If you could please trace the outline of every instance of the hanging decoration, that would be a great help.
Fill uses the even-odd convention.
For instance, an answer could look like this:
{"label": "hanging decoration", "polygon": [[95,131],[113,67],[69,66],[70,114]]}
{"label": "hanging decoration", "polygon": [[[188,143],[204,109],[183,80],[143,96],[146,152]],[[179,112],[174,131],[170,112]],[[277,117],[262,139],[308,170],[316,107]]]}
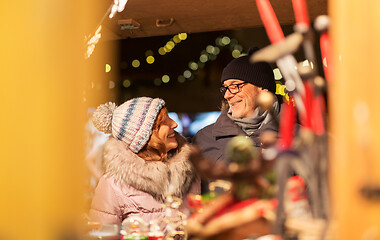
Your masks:
{"label": "hanging decoration", "polygon": [[128,1],[129,0],[114,0],[114,1],[107,10],[105,14],[103,16],[100,22],[96,28],[94,35],[89,34],[88,36],[85,36],[86,49],[85,54],[85,59],[86,59],[90,58],[94,50],[96,45],[99,41],[101,37],[101,33],[102,25],[108,14],[110,19],[114,17],[117,11],[118,12],[122,12],[125,8],[125,6]]}
{"label": "hanging decoration", "polygon": [[[101,33],[102,25],[100,25],[95,32],[95,34],[93,36],[89,35],[89,36],[85,38],[86,43],[87,47],[87,49],[85,53],[85,59],[88,59],[92,54],[94,50],[96,45],[101,37]],[[90,39],[87,41],[88,37]]]}
{"label": "hanging decoration", "polygon": [[114,2],[111,9],[111,14],[110,12],[109,18],[113,18],[115,16],[116,12],[121,12],[123,11],[128,0],[114,0]]}

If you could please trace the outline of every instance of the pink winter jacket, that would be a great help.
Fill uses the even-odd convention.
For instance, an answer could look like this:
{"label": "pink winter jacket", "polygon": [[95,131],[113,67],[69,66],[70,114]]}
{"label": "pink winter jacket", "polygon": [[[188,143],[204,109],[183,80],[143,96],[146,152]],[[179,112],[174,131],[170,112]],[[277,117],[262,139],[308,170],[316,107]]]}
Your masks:
{"label": "pink winter jacket", "polygon": [[103,224],[121,224],[124,219],[130,216],[138,216],[148,222],[154,219],[164,219],[165,213],[162,204],[165,198],[169,193],[169,185],[174,195],[185,200],[179,210],[187,214],[189,213],[186,198],[187,193],[200,194],[200,182],[195,176],[193,166],[188,160],[190,149],[189,145],[182,146],[179,152],[165,161],[146,161],[129,150],[124,142],[111,138],[106,143],[104,147],[104,158],[106,170],[106,174],[99,180],[91,206],[90,213],[90,218]]}

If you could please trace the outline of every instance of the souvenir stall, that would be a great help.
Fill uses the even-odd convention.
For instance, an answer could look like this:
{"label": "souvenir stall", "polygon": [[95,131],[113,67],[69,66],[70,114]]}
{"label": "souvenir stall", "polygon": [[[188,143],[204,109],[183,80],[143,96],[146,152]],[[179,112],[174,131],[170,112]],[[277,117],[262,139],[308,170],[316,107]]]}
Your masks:
{"label": "souvenir stall", "polygon": [[[0,95],[3,112],[1,123],[2,141],[0,221],[0,239],[101,239],[128,240],[137,239],[160,240],[188,239],[199,240],[289,240],[380,239],[380,108],[376,107],[376,93],[380,86],[376,73],[380,52],[380,3],[367,4],[332,0],[288,0],[200,1],[185,1],[115,0],[95,4],[89,1],[52,3],[40,0],[34,4],[26,3],[21,7],[9,2],[9,12],[1,8],[1,29],[5,36],[1,38],[2,91]],[[273,107],[276,96],[269,92],[260,94],[256,101],[260,111],[267,111],[278,126],[278,136],[269,131],[260,132],[260,148],[248,137],[238,136],[228,142],[224,155],[226,161],[213,162],[196,144],[189,145],[189,160],[198,177],[208,183],[207,190],[199,194],[188,194],[185,198],[179,197],[172,185],[167,187],[166,195],[160,198],[163,217],[148,221],[136,216],[122,216],[120,224],[102,223],[92,218],[89,213],[97,184],[104,173],[103,146],[113,133],[102,134],[93,118],[97,106],[105,102],[124,102],[142,94],[163,96],[172,112],[167,115],[179,123],[177,130],[189,140],[200,128],[197,120],[208,118],[207,124],[213,123],[221,112],[208,108],[221,102],[211,93],[220,86],[220,75],[205,74],[204,68],[228,52],[234,59],[244,55],[244,49],[252,42],[246,36],[240,41],[225,34],[229,29],[262,28],[262,47],[249,56],[250,63],[266,62],[274,66],[277,96],[283,101],[280,115],[276,117]],[[183,70],[173,71],[159,65],[159,74],[153,66],[171,56],[178,63],[186,62]],[[148,48],[142,58],[135,57],[133,49],[152,41],[157,36],[160,43]],[[200,54],[193,54],[191,35],[198,45],[206,45]],[[150,84],[136,89],[139,78],[149,78]],[[193,59],[176,54],[182,46]],[[207,33],[213,44],[202,43]],[[207,84],[200,85],[197,79],[208,79]],[[137,45],[127,48],[122,45],[126,43]],[[9,25],[9,19],[18,19]],[[190,207],[182,212],[184,204]],[[171,70],[179,67],[173,63]]]}

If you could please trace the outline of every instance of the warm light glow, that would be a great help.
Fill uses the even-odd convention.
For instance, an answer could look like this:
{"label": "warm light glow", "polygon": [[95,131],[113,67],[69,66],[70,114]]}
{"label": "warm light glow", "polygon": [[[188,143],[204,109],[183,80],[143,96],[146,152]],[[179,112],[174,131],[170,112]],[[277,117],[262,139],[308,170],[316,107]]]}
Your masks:
{"label": "warm light glow", "polygon": [[214,53],[214,55],[218,55],[220,53],[220,49],[218,47],[214,47],[213,55]]}
{"label": "warm light glow", "polygon": [[99,34],[101,32],[102,26],[103,25],[100,25],[95,32],[95,35]]}
{"label": "warm light glow", "polygon": [[180,75],[180,77],[179,75],[177,81],[181,83],[185,82],[186,80],[184,76]]}
{"label": "warm light glow", "polygon": [[162,78],[162,82],[164,83],[168,83],[170,81],[170,77],[167,75],[163,75]]}
{"label": "warm light glow", "polygon": [[189,68],[193,70],[194,71],[198,69],[198,64],[194,62],[190,62],[189,64]]}
{"label": "warm light glow", "polygon": [[113,18],[115,16],[116,12],[121,12],[123,11],[128,0],[114,0],[114,2],[111,9],[111,13],[109,14],[109,18]]}
{"label": "warm light glow", "polygon": [[111,66],[108,64],[106,64],[105,67],[105,72],[107,72],[107,73],[111,71]]}
{"label": "warm light glow", "polygon": [[285,89],[285,85],[280,84],[276,84],[276,90],[275,94],[284,96],[286,94]]}
{"label": "warm light glow", "polygon": [[115,87],[115,82],[113,81],[109,81],[109,88],[112,89]]}
{"label": "warm light glow", "polygon": [[167,44],[168,48],[173,49],[175,47],[175,43],[172,41],[168,41]]}
{"label": "warm light glow", "polygon": [[[92,54],[94,50],[96,45],[101,37],[101,33],[102,25],[100,25],[97,29],[94,34],[87,42],[87,49],[85,55],[85,59],[88,59]],[[87,37],[86,38],[87,40]]]}
{"label": "warm light glow", "polygon": [[153,56],[149,56],[146,58],[146,62],[149,64],[153,64],[155,60]]}
{"label": "warm light glow", "polygon": [[170,50],[166,44],[164,47],[164,51],[168,53],[169,52],[171,51],[171,48]]}
{"label": "warm light glow", "polygon": [[214,46],[210,45],[209,44],[206,48],[207,53],[212,54],[214,53]]}
{"label": "warm light glow", "polygon": [[138,68],[140,65],[140,61],[136,59],[132,61],[132,65],[134,68]]}
{"label": "warm light glow", "polygon": [[181,41],[181,40],[178,35],[176,35],[173,37],[173,41],[176,43],[182,42]]}
{"label": "warm light glow", "polygon": [[145,53],[145,55],[146,57],[151,56],[153,56],[153,51],[151,50],[147,50]]}
{"label": "warm light glow", "polygon": [[230,42],[231,41],[229,37],[226,36],[222,38],[221,43],[224,45],[228,45]]}
{"label": "warm light glow", "polygon": [[275,79],[275,80],[279,80],[282,79],[282,75],[279,69],[280,68],[276,68],[274,69],[273,70],[274,75]]}
{"label": "warm light glow", "polygon": [[126,88],[130,87],[131,83],[131,81],[127,79],[123,81],[123,86]]}
{"label": "warm light glow", "polygon": [[166,44],[165,47],[167,49],[170,51],[173,49],[173,46],[168,44]]}
{"label": "warm light glow", "polygon": [[191,77],[192,75],[191,71],[187,70],[185,70],[183,74],[186,79],[187,77],[187,79]]}
{"label": "warm light glow", "polygon": [[187,33],[181,33],[178,35],[180,40],[185,40],[187,37]]}
{"label": "warm light glow", "polygon": [[202,54],[199,58],[199,60],[203,63],[207,62],[208,61],[208,57],[207,54]]}
{"label": "warm light glow", "polygon": [[160,47],[158,51],[159,54],[161,55],[165,55],[166,53],[166,52],[163,47]]}
{"label": "warm light glow", "polygon": [[236,49],[232,51],[232,57],[237,58],[241,55],[241,52],[238,50]]}
{"label": "warm light glow", "polygon": [[223,46],[222,39],[223,38],[218,37],[218,39],[217,37],[215,41],[216,45],[221,46]]}

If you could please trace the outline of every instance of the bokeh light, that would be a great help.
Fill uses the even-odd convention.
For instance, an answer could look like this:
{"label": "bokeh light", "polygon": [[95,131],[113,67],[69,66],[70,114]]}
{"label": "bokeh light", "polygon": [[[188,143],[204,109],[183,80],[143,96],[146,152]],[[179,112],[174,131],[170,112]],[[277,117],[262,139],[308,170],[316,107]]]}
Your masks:
{"label": "bokeh light", "polygon": [[233,58],[237,58],[240,57],[241,53],[239,50],[236,49],[232,51],[232,56]]}
{"label": "bokeh light", "polygon": [[225,36],[224,36],[221,41],[222,45],[226,45],[230,44],[230,40],[231,41],[229,37]]}
{"label": "bokeh light", "polygon": [[166,52],[163,47],[160,47],[158,51],[159,54],[161,55],[165,55],[166,53]]}
{"label": "bokeh light", "polygon": [[140,61],[136,59],[132,61],[132,65],[134,68],[138,68],[140,65]]}
{"label": "bokeh light", "polygon": [[214,47],[213,55],[214,53],[214,55],[218,55],[220,52],[220,48],[218,47]]}
{"label": "bokeh light", "polygon": [[122,84],[123,84],[124,87],[127,88],[131,86],[131,81],[127,79],[125,79]]}
{"label": "bokeh light", "polygon": [[279,69],[280,68],[276,68],[274,69],[273,70],[274,75],[275,79],[275,80],[279,80],[282,79],[282,75]]}
{"label": "bokeh light", "polygon": [[192,74],[190,70],[185,70],[183,74],[184,77],[188,79],[191,78]]}
{"label": "bokeh light", "polygon": [[212,54],[214,53],[214,46],[210,45],[209,44],[206,48],[207,53]]}
{"label": "bokeh light", "polygon": [[223,46],[222,39],[223,38],[219,37],[217,38],[216,38],[215,42],[217,46]]}
{"label": "bokeh light", "polygon": [[178,76],[177,81],[181,83],[184,83],[186,80],[184,76],[183,75],[179,75],[181,76]]}
{"label": "bokeh light", "polygon": [[146,59],[146,62],[149,64],[153,64],[155,60],[156,59],[152,56],[148,56]]}
{"label": "bokeh light", "polygon": [[208,55],[206,54],[202,54],[199,58],[199,60],[203,63],[207,62],[208,60]]}
{"label": "bokeh light", "polygon": [[178,35],[176,35],[173,37],[173,41],[176,43],[182,42],[181,41],[181,40]]}
{"label": "bokeh light", "polygon": [[105,64],[105,72],[107,72],[107,73],[111,71],[111,65],[107,64]]}
{"label": "bokeh light", "polygon": [[170,81],[170,77],[167,75],[163,75],[162,78],[161,77],[163,83],[168,83]]}
{"label": "bokeh light", "polygon": [[192,62],[189,63],[189,68],[194,71],[196,71],[198,68],[198,64],[192,61]]}
{"label": "bokeh light", "polygon": [[162,82],[160,78],[156,78],[155,80],[154,78],[154,85],[158,86],[161,85]]}
{"label": "bokeh light", "polygon": [[169,49],[173,49],[175,47],[175,43],[172,41],[168,41],[166,45],[167,45]]}
{"label": "bokeh light", "polygon": [[187,33],[181,33],[178,35],[180,40],[185,40],[187,37]]}
{"label": "bokeh light", "polygon": [[145,55],[146,57],[151,56],[153,56],[153,51],[151,50],[147,50],[145,53]]}

